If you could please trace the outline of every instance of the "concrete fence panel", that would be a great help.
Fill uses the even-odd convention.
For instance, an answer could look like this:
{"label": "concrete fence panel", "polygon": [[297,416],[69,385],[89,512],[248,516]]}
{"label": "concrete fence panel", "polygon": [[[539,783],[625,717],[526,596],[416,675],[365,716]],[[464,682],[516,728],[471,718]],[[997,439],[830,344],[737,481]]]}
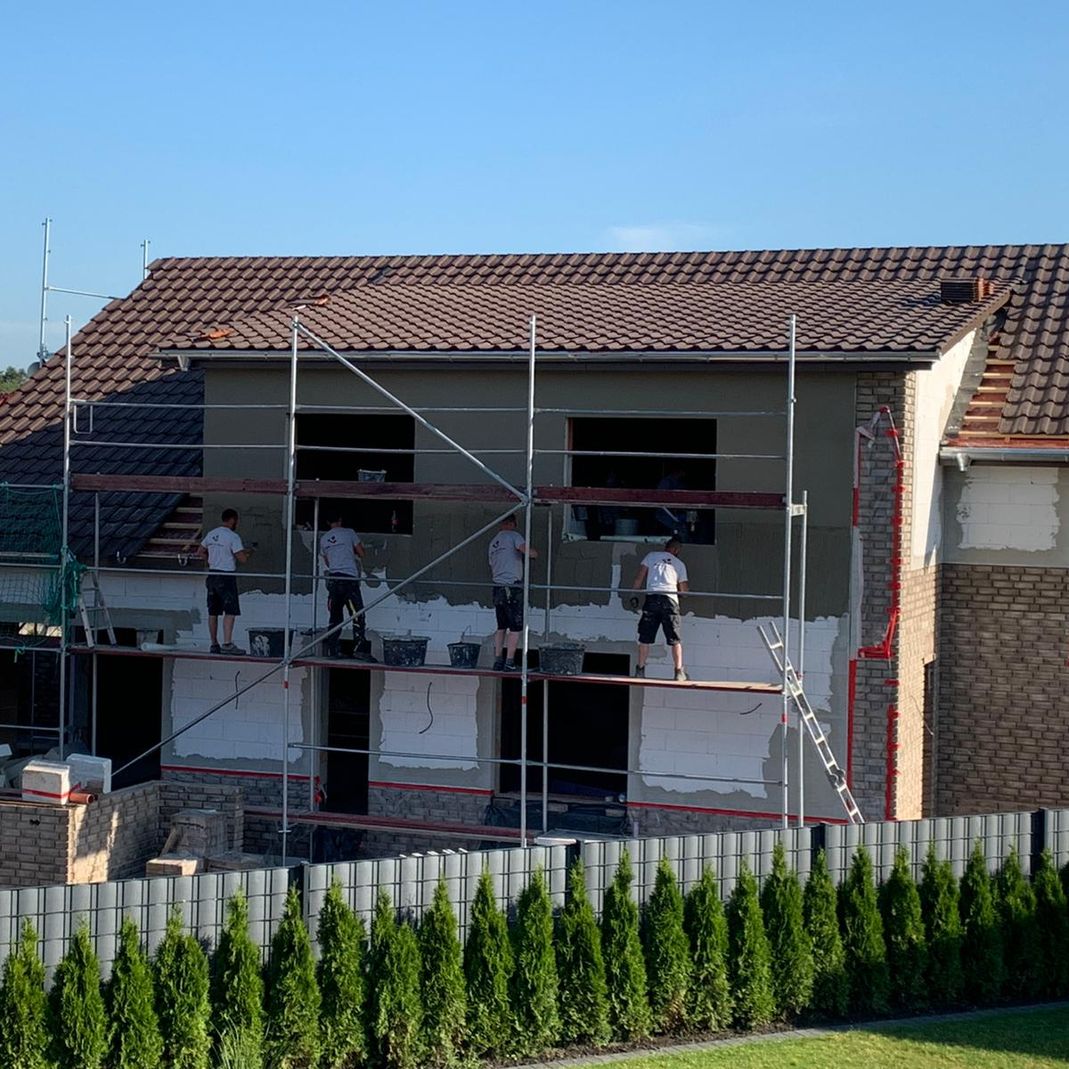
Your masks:
{"label": "concrete fence panel", "polygon": [[644,905],[653,889],[659,864],[665,858],[686,892],[711,866],[725,899],[731,894],[744,864],[761,880],[770,873],[775,845],[782,841],[788,863],[806,880],[818,847],[824,849],[833,881],[841,882],[858,847],[870,853],[877,880],[886,879],[898,848],[906,849],[917,878],[930,847],[961,876],[975,843],[979,842],[992,873],[1014,847],[1027,873],[1041,849],[1049,849],[1058,867],[1069,863],[1069,809],[844,826],[840,825],[613,840],[566,841],[472,852],[446,851],[358,861],[181,877],[155,877],[91,884],[0,890],[0,963],[5,959],[27,919],[38,933],[42,957],[50,976],[79,923],[88,922],[106,976],[110,975],[123,916],[135,921],[150,952],[156,951],[170,915],[177,909],[185,926],[210,949],[216,945],[231,895],[241,887],[248,897],[250,933],[266,961],[271,939],[281,919],[288,887],[295,882],[301,892],[303,914],[315,942],[319,914],[332,881],[338,880],[347,903],[369,924],[379,889],[386,891],[392,903],[416,922],[431,904],[438,882],[443,880],[457,916],[461,938],[468,933],[471,906],[482,872],[490,872],[498,905],[509,912],[534,872],[541,868],[555,909],[565,903],[568,867],[577,856],[583,860],[589,896],[599,915],[624,849],[630,853],[634,877],[631,891],[636,902]]}

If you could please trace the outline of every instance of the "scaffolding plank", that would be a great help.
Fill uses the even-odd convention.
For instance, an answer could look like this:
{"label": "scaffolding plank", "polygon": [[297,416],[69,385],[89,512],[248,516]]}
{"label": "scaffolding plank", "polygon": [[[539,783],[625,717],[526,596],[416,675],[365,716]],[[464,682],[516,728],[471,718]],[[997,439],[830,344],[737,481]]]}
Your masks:
{"label": "scaffolding plank", "polygon": [[208,492],[278,494],[286,494],[287,486],[285,480],[265,480],[209,477],[153,476],[125,475],[71,474],[71,488],[78,491],[110,491],[114,490],[157,493],[180,493],[199,494]]}
{"label": "scaffolding plank", "polygon": [[765,492],[713,491],[620,488],[610,488],[559,486],[540,486],[535,488],[535,499],[547,503],[568,503],[598,505],[640,505],[651,507],[674,505],[686,508],[703,508],[707,507],[777,509],[785,507],[784,494]]}
{"label": "scaffolding plank", "polygon": [[[781,692],[780,684],[760,681],[705,680],[693,679],[682,681],[666,678],[587,674],[561,675],[530,670],[527,677],[531,681],[562,681],[592,684],[628,685],[638,687],[662,687],[738,693],[777,694]],[[294,658],[293,667],[300,667],[442,675],[497,677],[520,680],[520,671],[497,671],[491,668],[455,668],[450,665],[426,664],[419,666],[397,666],[362,661],[346,657],[332,658],[311,656]],[[70,646],[70,653],[155,658],[230,660],[266,665],[280,665],[283,659],[242,655],[212,654],[201,648],[143,650],[135,647],[105,646]]]}
{"label": "scaffolding plank", "polygon": [[[670,490],[557,486],[539,486],[534,489],[534,502],[589,505],[674,506],[686,508],[782,509],[785,504],[785,495],[769,492]],[[296,483],[295,494],[301,499],[324,498],[346,499],[435,500],[519,504],[520,498],[500,484],[458,484],[402,482],[368,482],[340,480],[303,480]],[[127,491],[153,493],[244,493],[284,495],[288,492],[285,480],[206,477],[75,474],[71,477],[73,489],[80,491]]]}

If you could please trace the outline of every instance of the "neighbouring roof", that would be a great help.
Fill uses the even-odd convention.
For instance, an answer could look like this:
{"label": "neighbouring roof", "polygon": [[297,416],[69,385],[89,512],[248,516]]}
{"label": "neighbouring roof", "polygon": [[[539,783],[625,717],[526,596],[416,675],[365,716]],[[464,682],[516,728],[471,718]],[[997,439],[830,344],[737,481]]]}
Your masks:
{"label": "neighbouring roof", "polygon": [[[1069,245],[1029,245],[724,252],[427,256],[166,258],[154,261],[148,277],[127,297],[109,303],[74,336],[74,395],[88,400],[148,400],[163,406],[202,398],[201,380],[197,371],[181,372],[155,355],[175,338],[207,333],[214,327],[326,297],[334,303],[371,300],[371,295],[399,287],[480,287],[489,291],[521,286],[557,291],[574,285],[599,294],[598,300],[620,304],[606,289],[624,286],[634,302],[657,302],[645,291],[666,287],[694,295],[713,286],[768,287],[794,283],[861,284],[886,287],[888,296],[924,284],[931,293],[939,280],[982,276],[995,282],[996,294],[1011,289],[1007,304],[996,314],[989,382],[980,404],[967,411],[961,433],[1010,444],[1024,439],[1065,445],[1069,424]],[[0,481],[53,482],[61,476],[61,423],[64,389],[64,361],[54,359],[0,404]],[[97,408],[94,435],[101,437],[105,421],[114,420],[109,436],[136,442],[195,443],[201,432],[200,413],[181,409],[145,409],[132,421],[133,410]],[[200,457],[196,451],[75,448],[75,471],[136,471],[172,474],[199,474]],[[390,292],[385,299],[395,306],[403,297]],[[859,338],[859,353],[872,338]],[[141,531],[155,522],[146,514]],[[504,305],[505,294],[488,299]]]}
{"label": "neighbouring roof", "polygon": [[[536,351],[593,354],[673,353],[752,354],[782,353],[787,348],[788,314],[797,315],[797,349],[800,354],[906,355],[933,359],[966,332],[985,320],[1010,297],[1009,283],[997,284],[982,302],[956,304],[941,302],[938,284],[931,280],[836,281],[670,282],[653,285],[622,285],[603,281],[554,284],[522,282],[500,285],[443,284],[363,285],[299,306],[300,323],[333,348],[347,352],[493,353],[522,351],[527,345],[529,318],[537,314]],[[290,348],[294,307],[256,313],[169,343],[177,351],[285,351]],[[299,346],[316,348],[302,335]]]}

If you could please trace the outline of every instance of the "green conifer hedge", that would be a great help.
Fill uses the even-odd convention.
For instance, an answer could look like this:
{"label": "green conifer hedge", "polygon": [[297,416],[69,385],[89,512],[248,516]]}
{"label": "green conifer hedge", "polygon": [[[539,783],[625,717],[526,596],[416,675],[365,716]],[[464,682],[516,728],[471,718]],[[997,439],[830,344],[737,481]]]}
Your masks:
{"label": "green conifer hedge", "polygon": [[961,960],[962,928],[959,907],[959,893],[958,884],[949,860],[937,860],[934,846],[930,846],[924,865],[921,885],[919,889],[928,950],[927,986],[931,1003],[938,1008],[956,1005],[962,996],[963,980]]}
{"label": "green conifer hedge", "polygon": [[516,1052],[526,1055],[540,1054],[559,1040],[558,985],[553,938],[554,933],[552,908],[543,873],[539,867],[519,896],[513,935],[514,966],[511,989],[512,1009],[515,1025]]}
{"label": "green conifer hedge", "polygon": [[607,984],[599,930],[594,912],[587,893],[582,859],[577,858],[570,867],[568,875],[568,897],[557,924],[556,947],[561,1041],[566,1044],[587,1043],[597,1046],[605,1043],[609,1036]]}
{"label": "green conifer hedge", "polygon": [[381,888],[378,894],[370,941],[368,987],[369,1039],[378,1064],[387,1069],[415,1069],[422,1064],[423,1009],[420,994],[420,962],[418,941],[411,925],[397,919],[388,894]]}
{"label": "green conifer hedge", "polygon": [[216,1049],[219,1060],[240,1061],[243,1069],[257,1069],[262,1063],[264,1023],[263,1014],[264,990],[259,951],[251,939],[248,929],[249,921],[247,901],[243,890],[239,889],[227,903],[227,916],[212,961],[212,1022],[216,1038]]}
{"label": "green conifer hedge", "polygon": [[1036,920],[1041,956],[1040,966],[1041,996],[1056,998],[1069,994],[1069,914],[1066,897],[1049,851],[1044,849],[1033,877],[1033,886],[1036,898]]}
{"label": "green conifer hedge", "polygon": [[1039,993],[1041,982],[1039,970],[1041,957],[1036,920],[1036,900],[1033,888],[1023,873],[1017,851],[1014,846],[998,871],[996,882],[996,903],[1001,916],[1007,995],[1019,998],[1033,998]]}
{"label": "green conifer hedge", "polygon": [[912,1012],[922,1010],[929,1004],[927,940],[919,892],[911,872],[909,855],[904,848],[896,850],[891,872],[880,890],[879,903],[883,922],[890,982],[891,1002],[901,1009]]}
{"label": "green conifer hedge", "polygon": [[803,896],[803,911],[805,926],[813,948],[814,980],[810,1008],[813,1013],[823,1018],[837,1018],[845,1015],[849,1005],[849,983],[838,915],[837,892],[828,870],[824,850],[819,850],[814,858]]}
{"label": "green conifer hedge", "polygon": [[57,967],[50,996],[53,1025],[52,1037],[54,1059],[59,1069],[101,1069],[107,1050],[107,1018],[101,987],[100,968],[87,923],[82,922],[75,932],[66,954]]}
{"label": "green conifer hedge", "polygon": [[796,872],[787,866],[785,850],[781,841],[774,846],[772,871],[765,880],[761,893],[761,907],[772,956],[772,985],[778,1015],[790,1019],[797,1017],[809,1007],[813,996],[814,970],[812,942],[804,923],[803,892]]}
{"label": "green conifer hedge", "polygon": [[654,886],[642,917],[642,933],[648,983],[652,1025],[655,1031],[669,1033],[682,1031],[687,1022],[687,1009],[692,969],[689,941],[684,929],[684,901],[677,879],[667,858],[662,857],[658,865]]}
{"label": "green conifer hedge", "polygon": [[748,865],[743,860],[736,885],[729,899],[726,910],[729,936],[729,973],[734,999],[734,1021],[737,1027],[748,1030],[768,1024],[775,1016],[776,1006],[771,973],[771,951],[764,925],[756,881]]}
{"label": "green conifer hedge", "polygon": [[1004,973],[1003,938],[991,880],[981,846],[978,840],[968,861],[961,883],[959,901],[962,925],[962,962],[966,995],[974,1004],[985,1005],[997,1000],[1002,990]]}
{"label": "green conifer hedge", "polygon": [[364,958],[366,935],[364,923],[345,903],[340,883],[335,878],[327,893],[319,915],[317,934],[321,957],[317,967],[317,977],[321,998],[321,1069],[354,1069],[362,1063],[366,1052]]}
{"label": "green conifer hedge", "polygon": [[647,991],[647,980],[639,929],[639,912],[631,894],[632,870],[627,849],[622,852],[612,884],[605,891],[601,923],[602,948],[606,971],[610,1029],[614,1038],[623,1041],[634,1041],[648,1036],[651,1025],[651,1015]]}
{"label": "green conifer hedge", "polygon": [[715,875],[711,868],[706,865],[700,878],[687,895],[684,913],[685,928],[689,939],[693,966],[688,1004],[688,1019],[694,1028],[706,1031],[726,1030],[732,1020],[733,1002],[728,976],[727,960],[728,950],[728,927]]}
{"label": "green conifer hedge", "polygon": [[505,917],[495,902],[493,879],[485,869],[481,875],[471,907],[469,931],[464,950],[464,968],[467,991],[469,1048],[475,1056],[502,1054],[507,1049],[512,1031],[512,1018],[509,994],[513,963],[512,949]]}
{"label": "green conifer hedge", "polygon": [[183,931],[181,917],[176,909],[169,918],[164,938],[158,947],[154,962],[157,1013],[163,1042],[164,1062],[170,1069],[207,1069],[211,1044],[209,1026],[211,1009],[209,999],[209,962],[199,942],[191,935]]}
{"label": "green conifer hedge", "polygon": [[49,1043],[47,1020],[47,998],[44,985],[45,972],[37,952],[37,935],[28,919],[23,925],[18,944],[5,961],[0,986],[0,1066],[17,1066],[23,1069],[46,1069],[48,1062],[46,1055]]}
{"label": "green conifer hedge", "polygon": [[841,889],[841,922],[847,974],[849,979],[850,1007],[856,1013],[866,1015],[886,1013],[889,1007],[889,978],[882,920],[878,906],[871,860],[865,848],[859,847],[854,855],[847,878]]}
{"label": "green conifer hedge", "polygon": [[112,975],[106,991],[109,1031],[108,1069],[155,1069],[162,1061],[163,1045],[155,1005],[155,992],[151,968],[142,950],[137,926],[127,917],[121,924],[118,952],[112,967]]}
{"label": "green conifer hedge", "polygon": [[424,1018],[423,1040],[425,1065],[444,1068],[460,1064],[466,1033],[467,1000],[462,961],[462,949],[458,938],[457,923],[444,880],[440,879],[436,887],[431,906],[422,919],[419,930],[422,976],[421,986]]}
{"label": "green conifer hedge", "polygon": [[310,938],[302,916],[301,900],[294,886],[288,891],[282,919],[272,941],[266,983],[267,1054],[272,1069],[315,1069],[319,1062],[321,1002]]}

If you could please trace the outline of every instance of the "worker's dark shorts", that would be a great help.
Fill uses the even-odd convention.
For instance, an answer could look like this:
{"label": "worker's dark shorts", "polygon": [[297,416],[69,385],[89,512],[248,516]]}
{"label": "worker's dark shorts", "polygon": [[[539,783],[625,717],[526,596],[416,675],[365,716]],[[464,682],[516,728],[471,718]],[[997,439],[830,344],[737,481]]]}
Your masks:
{"label": "worker's dark shorts", "polygon": [[361,584],[359,579],[355,577],[338,576],[331,573],[326,582],[329,607],[333,610],[337,605],[338,611],[338,619],[341,619],[341,609],[347,604],[351,603],[354,611],[363,608]]}
{"label": "worker's dark shorts", "polygon": [[240,616],[240,611],[236,576],[229,574],[211,574],[206,577],[207,599],[207,610],[209,616]]}
{"label": "worker's dark shorts", "polygon": [[498,630],[507,630],[513,632],[519,632],[523,630],[523,586],[493,586],[493,600]]}
{"label": "worker's dark shorts", "polygon": [[681,618],[678,603],[668,596],[661,594],[647,594],[638,625],[638,641],[643,644],[650,644],[655,642],[659,626],[663,631],[666,643],[670,646],[680,643]]}

